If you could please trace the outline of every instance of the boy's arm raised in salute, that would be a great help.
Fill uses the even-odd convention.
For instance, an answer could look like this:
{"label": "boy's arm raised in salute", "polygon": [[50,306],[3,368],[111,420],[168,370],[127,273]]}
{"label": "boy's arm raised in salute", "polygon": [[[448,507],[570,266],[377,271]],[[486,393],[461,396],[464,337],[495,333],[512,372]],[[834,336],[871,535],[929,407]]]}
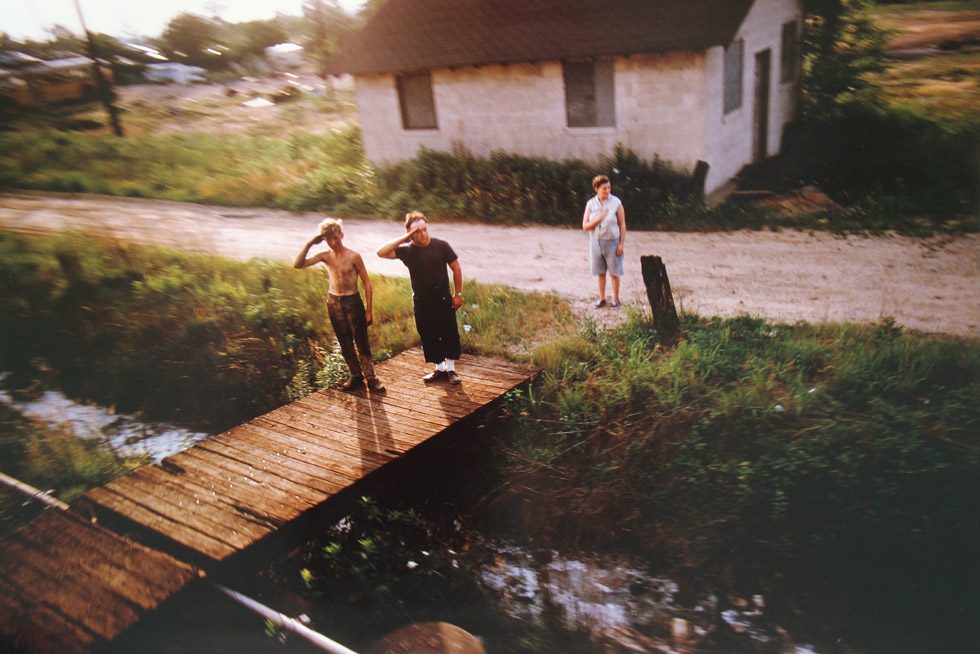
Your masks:
{"label": "boy's arm raised in salute", "polygon": [[324,241],[324,237],[318,234],[306,243],[294,262],[294,268],[299,269],[311,266],[317,263],[325,260],[323,251],[307,259],[307,255],[311,247]]}

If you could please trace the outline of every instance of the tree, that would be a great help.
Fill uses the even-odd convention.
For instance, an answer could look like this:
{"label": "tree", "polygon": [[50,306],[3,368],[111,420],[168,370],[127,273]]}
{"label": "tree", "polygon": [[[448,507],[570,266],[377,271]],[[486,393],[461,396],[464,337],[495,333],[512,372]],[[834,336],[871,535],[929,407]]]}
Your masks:
{"label": "tree", "polygon": [[288,40],[288,36],[285,30],[275,18],[270,20],[257,20],[244,23],[239,26],[242,36],[237,51],[240,56],[258,56],[262,54],[265,48]]}
{"label": "tree", "polygon": [[870,74],[880,72],[885,68],[884,47],[888,32],[875,24],[869,12],[873,0],[807,0],[803,44],[803,106],[805,118],[820,118],[835,114],[842,105],[858,99],[874,104],[878,103],[877,91],[868,78]]}
{"label": "tree", "polygon": [[220,44],[219,37],[219,26],[215,21],[192,13],[181,13],[169,22],[162,35],[162,39],[168,52],[172,56],[181,57],[186,63],[208,67],[215,67],[216,57],[208,52],[209,48],[213,49]]}
{"label": "tree", "polygon": [[336,53],[342,43],[354,30],[357,26],[357,20],[342,9],[336,0],[304,0],[303,7],[303,15],[306,21],[307,33],[305,47],[310,56],[322,67],[328,59]]}

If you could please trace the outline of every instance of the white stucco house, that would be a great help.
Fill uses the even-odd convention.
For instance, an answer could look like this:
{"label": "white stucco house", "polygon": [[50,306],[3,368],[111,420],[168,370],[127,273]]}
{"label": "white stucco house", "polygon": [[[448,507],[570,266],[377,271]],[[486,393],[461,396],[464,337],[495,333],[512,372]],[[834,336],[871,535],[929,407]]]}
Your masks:
{"label": "white stucco house", "polygon": [[420,147],[448,151],[458,144],[477,156],[497,151],[555,159],[578,158],[590,161],[612,153],[619,143],[647,160],[656,156],[691,172],[700,160],[709,164],[703,190],[708,194],[722,187],[745,165],[779,152],[784,125],[794,117],[799,98],[800,42],[803,14],[800,0],[389,0],[329,63],[327,73],[354,75],[365,152],[370,161],[381,165],[412,158]]}

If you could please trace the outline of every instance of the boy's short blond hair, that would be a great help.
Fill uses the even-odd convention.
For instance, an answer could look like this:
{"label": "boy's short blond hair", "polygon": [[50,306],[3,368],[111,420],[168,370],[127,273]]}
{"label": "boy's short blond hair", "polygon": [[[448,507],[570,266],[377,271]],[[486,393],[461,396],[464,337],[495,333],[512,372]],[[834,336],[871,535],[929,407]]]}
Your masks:
{"label": "boy's short blond hair", "polygon": [[428,220],[424,214],[418,211],[413,211],[406,214],[405,217],[404,224],[406,231],[409,231],[412,223],[419,219],[424,220],[427,224]]}
{"label": "boy's short blond hair", "polygon": [[325,238],[328,237],[336,237],[342,235],[342,219],[327,218],[320,223],[319,228],[320,235]]}

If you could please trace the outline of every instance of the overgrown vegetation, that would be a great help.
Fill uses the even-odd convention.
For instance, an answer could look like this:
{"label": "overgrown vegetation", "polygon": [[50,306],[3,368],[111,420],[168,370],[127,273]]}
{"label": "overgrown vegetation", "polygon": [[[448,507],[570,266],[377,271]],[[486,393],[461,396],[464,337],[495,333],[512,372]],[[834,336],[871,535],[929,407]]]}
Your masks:
{"label": "overgrown vegetation", "polygon": [[[975,154],[980,141],[980,125],[973,114],[937,111],[936,103],[926,106],[902,101],[887,84],[891,63],[885,57],[887,39],[894,33],[882,28],[870,0],[810,0],[804,33],[803,110],[800,122],[788,133],[782,156],[750,169],[744,177],[748,185],[794,189],[802,183],[814,183],[851,211],[866,213],[868,226],[877,224],[882,216],[885,223],[904,231],[928,230],[959,215],[961,227],[976,229],[977,193],[977,162]],[[956,74],[965,74],[966,60]]]}
{"label": "overgrown vegetation", "polygon": [[[336,380],[345,371],[339,366],[325,307],[326,272],[297,271],[283,264],[259,260],[239,262],[117,243],[73,233],[44,238],[0,235],[0,363],[24,384],[30,381],[32,359],[43,356],[58,373],[57,383],[70,395],[90,399],[126,412],[143,411],[146,416],[217,432],[282,404],[290,398]],[[457,316],[471,327],[461,333],[464,350],[507,357],[527,351],[544,328],[557,333],[573,328],[568,305],[552,296],[530,295],[472,282],[467,285],[467,304]],[[375,355],[384,356],[417,344],[408,281],[373,276],[375,325],[369,331]]]}
{"label": "overgrown vegetation", "polygon": [[875,651],[959,651],[977,635],[968,613],[980,576],[974,552],[980,536],[975,507],[980,506],[980,346],[976,342],[938,341],[905,333],[888,320],[874,326],[783,326],[748,317],[728,320],[683,319],[684,341],[673,351],[658,351],[649,323],[634,315],[627,326],[613,333],[591,330],[541,347],[534,358],[545,369],[540,386],[510,399],[518,425],[500,460],[493,531],[519,530],[520,535],[587,549],[623,548],[642,553],[655,566],[674,567],[682,577],[699,576],[710,586],[738,594],[764,593],[787,611],[800,610],[825,627],[824,638],[868,639]]}
{"label": "overgrown vegetation", "polygon": [[[108,482],[135,469],[146,462],[141,456],[119,460],[107,449],[104,442],[95,438],[79,438],[68,425],[54,427],[38,424],[18,414],[4,404],[0,404],[0,470],[41,490],[53,490],[56,497],[68,503],[88,489]],[[6,525],[0,522],[0,534]],[[16,503],[12,499],[10,507]],[[1,519],[5,511],[0,511]]]}
{"label": "overgrown vegetation", "polygon": [[582,642],[577,649],[560,646],[545,626],[509,617],[481,581],[478,561],[481,557],[474,552],[471,533],[453,527],[449,521],[427,516],[413,509],[389,509],[368,498],[363,498],[342,521],[325,527],[316,540],[310,542],[277,565],[277,583],[317,599],[315,623],[339,641],[357,649],[370,648],[372,639],[406,625],[441,620],[482,636],[489,651],[502,652],[582,651]]}

